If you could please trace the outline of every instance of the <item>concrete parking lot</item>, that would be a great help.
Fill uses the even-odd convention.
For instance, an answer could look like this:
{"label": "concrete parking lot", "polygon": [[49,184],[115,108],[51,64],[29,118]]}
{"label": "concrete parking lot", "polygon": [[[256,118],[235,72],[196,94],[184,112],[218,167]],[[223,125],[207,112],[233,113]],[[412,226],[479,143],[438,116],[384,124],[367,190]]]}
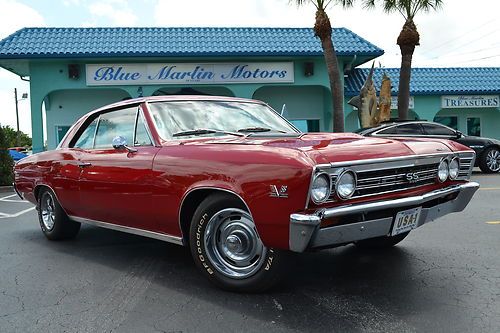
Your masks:
{"label": "concrete parking lot", "polygon": [[223,292],[211,286],[197,271],[187,249],[158,241],[85,225],[74,241],[50,242],[41,233],[33,206],[17,199],[13,193],[0,193],[0,332],[279,332],[500,332],[500,175],[484,175],[475,173],[472,178],[482,186],[465,212],[448,216],[414,231],[396,248],[384,251],[361,251],[352,246],[311,253],[296,255],[288,277],[276,288],[264,294],[250,295]]}

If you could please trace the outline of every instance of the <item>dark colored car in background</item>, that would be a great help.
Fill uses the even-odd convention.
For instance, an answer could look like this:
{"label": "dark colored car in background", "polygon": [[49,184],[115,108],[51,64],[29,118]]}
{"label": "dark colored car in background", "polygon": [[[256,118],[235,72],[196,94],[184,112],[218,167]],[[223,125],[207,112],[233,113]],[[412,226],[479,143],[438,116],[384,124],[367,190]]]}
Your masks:
{"label": "dark colored car in background", "polygon": [[408,137],[449,139],[469,147],[476,151],[476,165],[485,173],[495,173],[500,171],[500,140],[473,136],[467,136],[459,131],[438,123],[426,121],[392,121],[385,122],[378,126],[358,130],[357,133],[364,136],[383,137]]}

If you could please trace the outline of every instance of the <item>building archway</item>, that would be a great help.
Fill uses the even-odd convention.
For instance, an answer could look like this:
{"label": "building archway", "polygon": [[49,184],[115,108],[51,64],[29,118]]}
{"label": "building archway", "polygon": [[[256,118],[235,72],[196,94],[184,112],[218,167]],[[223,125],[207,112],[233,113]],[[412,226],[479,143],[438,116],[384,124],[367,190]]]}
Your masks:
{"label": "building archway", "polygon": [[180,87],[176,86],[174,87],[169,86],[165,87],[162,87],[153,92],[152,96],[171,95],[200,95],[223,96],[234,97],[233,92],[229,89],[225,87],[219,86],[186,86]]}
{"label": "building archway", "polygon": [[53,91],[46,95],[43,101],[43,109],[45,114],[43,124],[39,124],[45,126],[47,149],[54,149],[62,139],[68,130],[80,117],[93,110],[106,105],[130,98],[130,95],[122,89],[113,88],[111,89],[79,89],[57,90]]}
{"label": "building archway", "polygon": [[280,114],[285,104],[286,106],[284,116],[302,131],[307,132],[311,132],[326,131],[331,121],[325,116],[327,105],[326,97],[329,96],[329,92],[324,86],[265,86],[258,89],[254,92],[253,97],[255,99],[261,100],[267,103]]}

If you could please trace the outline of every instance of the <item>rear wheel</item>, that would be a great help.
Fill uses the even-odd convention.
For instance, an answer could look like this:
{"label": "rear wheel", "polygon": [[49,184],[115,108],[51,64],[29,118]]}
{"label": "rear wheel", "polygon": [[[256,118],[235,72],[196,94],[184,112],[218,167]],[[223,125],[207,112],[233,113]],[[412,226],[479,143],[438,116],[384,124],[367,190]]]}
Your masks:
{"label": "rear wheel", "polygon": [[378,248],[380,249],[393,247],[407,237],[410,232],[406,232],[395,236],[385,236],[369,239],[359,241],[355,242],[355,245],[361,248]]}
{"label": "rear wheel", "polygon": [[47,188],[45,188],[40,191],[38,198],[38,213],[39,221],[42,231],[47,238],[51,240],[60,240],[74,238],[80,230],[80,223],[70,220],[60,205],[52,191]]}
{"label": "rear wheel", "polygon": [[190,246],[193,258],[197,266],[210,281],[219,287],[230,291],[247,292],[260,292],[273,286],[278,280],[285,265],[284,261],[286,254],[280,251],[265,247],[259,236],[255,225],[251,216],[242,203],[236,198],[227,194],[217,194],[209,197],[202,202],[194,214],[190,229]]}
{"label": "rear wheel", "polygon": [[491,148],[488,148],[482,153],[478,163],[480,168],[482,172],[487,173],[495,173],[500,171],[500,151],[498,148],[494,147],[489,147]]}

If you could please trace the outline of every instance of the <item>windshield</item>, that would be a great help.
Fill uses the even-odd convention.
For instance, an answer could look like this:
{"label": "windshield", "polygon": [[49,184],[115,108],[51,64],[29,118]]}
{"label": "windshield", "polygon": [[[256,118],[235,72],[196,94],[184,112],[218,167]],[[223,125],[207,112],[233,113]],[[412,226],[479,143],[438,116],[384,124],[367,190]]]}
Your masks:
{"label": "windshield", "polygon": [[[182,139],[200,135],[219,136],[228,134],[223,132],[245,133],[254,132],[297,133],[297,130],[273,110],[267,106],[262,104],[247,102],[227,101],[170,101],[166,102],[157,102],[149,104],[150,110],[160,135],[163,139]],[[201,129],[209,129],[217,131],[197,131],[195,131]]]}

